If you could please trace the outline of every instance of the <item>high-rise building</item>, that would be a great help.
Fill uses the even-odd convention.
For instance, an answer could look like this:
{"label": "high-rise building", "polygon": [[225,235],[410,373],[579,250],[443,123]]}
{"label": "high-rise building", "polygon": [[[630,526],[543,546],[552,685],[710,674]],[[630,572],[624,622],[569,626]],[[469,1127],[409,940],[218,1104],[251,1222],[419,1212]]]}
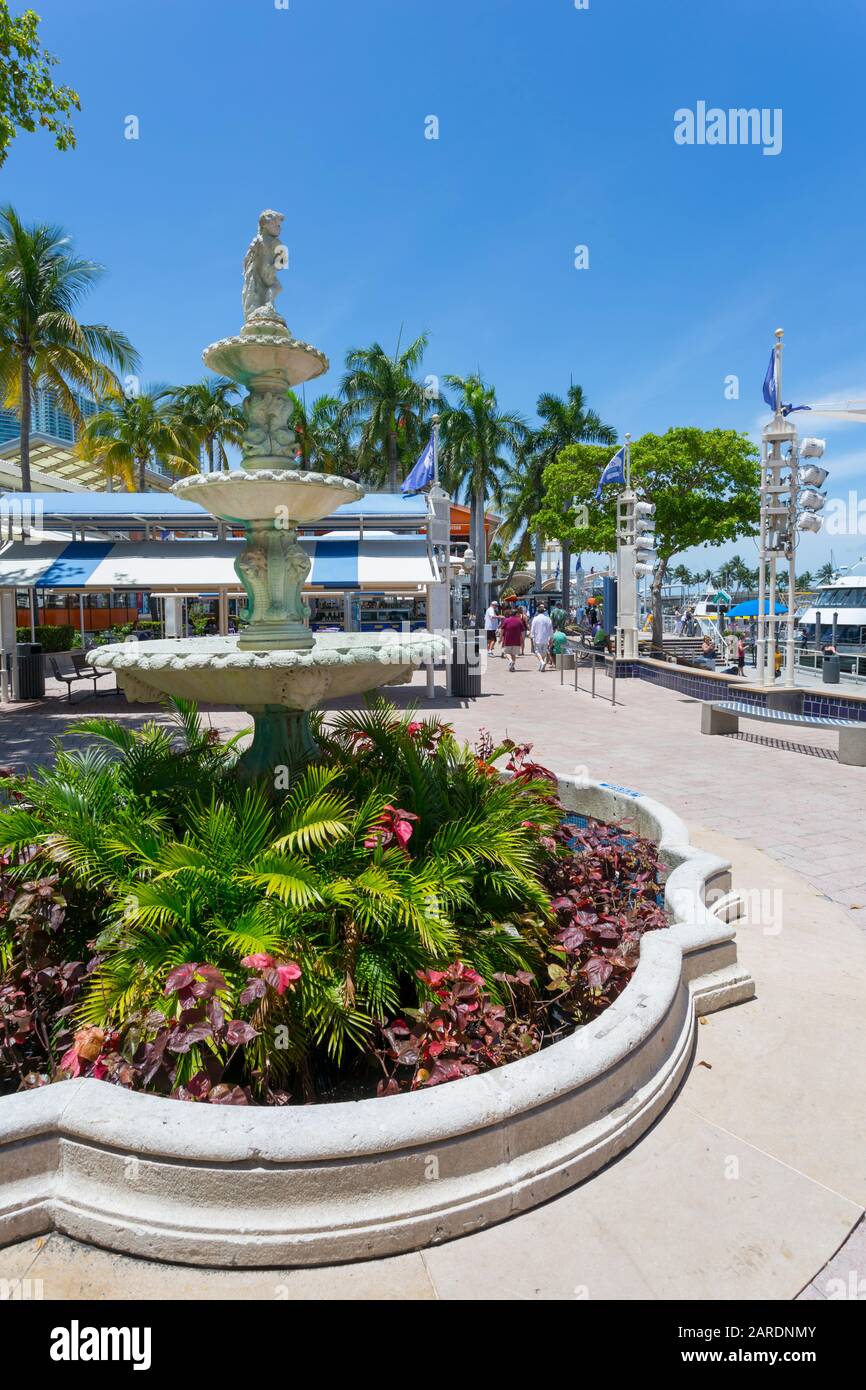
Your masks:
{"label": "high-rise building", "polygon": [[[39,387],[33,394],[31,413],[31,434],[73,444],[76,434],[75,427],[70,417],[60,406],[49,390]],[[0,445],[20,436],[20,421],[18,412],[8,409],[0,409]],[[86,417],[95,413],[96,406],[93,400],[78,392],[72,392],[82,414]]]}

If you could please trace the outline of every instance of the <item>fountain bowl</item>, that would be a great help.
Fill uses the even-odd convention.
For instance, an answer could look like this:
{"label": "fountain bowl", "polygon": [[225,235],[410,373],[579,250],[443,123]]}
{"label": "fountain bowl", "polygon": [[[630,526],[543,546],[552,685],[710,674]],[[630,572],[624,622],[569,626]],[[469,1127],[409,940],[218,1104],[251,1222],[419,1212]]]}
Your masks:
{"label": "fountain bowl", "polygon": [[173,485],[172,492],[186,500],[197,503],[210,513],[231,524],[243,525],[255,520],[270,520],[283,516],[290,518],[292,526],[314,523],[330,515],[337,509],[364,496],[365,490],[360,484],[341,476],[283,468],[254,468],[194,475],[180,480]]}
{"label": "fountain bowl", "polygon": [[168,696],[203,703],[231,704],[254,714],[279,707],[296,712],[308,711],[323,701],[374,690],[383,685],[407,683],[418,666],[448,659],[449,645],[443,637],[426,632],[340,633],[318,635],[310,650],[273,650],[260,652],[240,649],[237,636],[117,643],[89,652],[87,661],[98,670],[113,672],[131,703],[152,703]]}

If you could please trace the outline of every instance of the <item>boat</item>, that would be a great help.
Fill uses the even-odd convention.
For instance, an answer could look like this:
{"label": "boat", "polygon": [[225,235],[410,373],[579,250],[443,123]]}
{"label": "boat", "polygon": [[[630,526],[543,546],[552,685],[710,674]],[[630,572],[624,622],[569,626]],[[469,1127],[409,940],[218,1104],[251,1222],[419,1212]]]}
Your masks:
{"label": "boat", "polygon": [[[798,631],[805,646],[816,646],[816,628],[820,614],[820,631],[817,646],[833,641],[839,653],[866,654],[866,574],[847,573],[835,577],[818,591],[817,595],[798,613]],[[866,565],[866,561],[860,561],[851,569],[856,570]]]}

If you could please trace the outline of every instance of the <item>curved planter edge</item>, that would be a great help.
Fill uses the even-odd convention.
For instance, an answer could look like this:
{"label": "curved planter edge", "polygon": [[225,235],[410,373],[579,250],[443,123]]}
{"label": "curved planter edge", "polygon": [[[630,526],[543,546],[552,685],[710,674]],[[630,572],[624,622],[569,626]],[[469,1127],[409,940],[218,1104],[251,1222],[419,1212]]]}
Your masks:
{"label": "curved planter edge", "polygon": [[[594,1022],[547,1050],[498,1070],[413,1095],[307,1108],[267,1109],[195,1106],[129,1092],[86,1078],[0,1099],[0,1244],[55,1230],[86,1242],[153,1259],[216,1266],[283,1266],[325,1264],[396,1254],[464,1235],[528,1209],[589,1177],[639,1138],[672,1099],[691,1059],[697,1015],[752,997],[755,985],[737,964],[735,933],[729,921],[730,864],[690,847],[687,828],[666,806],[624,789],[562,777],[559,790],[567,810],[630,824],[657,843],[668,870],[665,888],[672,926],[644,937],[638,968],[624,993]],[[721,894],[725,912],[713,911],[715,894]]]}

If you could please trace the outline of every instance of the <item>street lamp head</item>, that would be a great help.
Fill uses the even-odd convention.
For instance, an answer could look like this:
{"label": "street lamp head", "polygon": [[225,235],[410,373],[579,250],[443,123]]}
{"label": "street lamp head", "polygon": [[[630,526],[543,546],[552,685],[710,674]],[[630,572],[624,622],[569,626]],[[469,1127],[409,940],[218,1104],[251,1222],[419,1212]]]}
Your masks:
{"label": "street lamp head", "polygon": [[800,481],[808,486],[818,488],[822,487],[828,476],[828,470],[818,465],[810,464],[803,468],[800,473]]}
{"label": "street lamp head", "polygon": [[812,437],[808,437],[803,439],[799,450],[801,458],[814,458],[819,459],[823,457],[826,449],[826,441],[824,440]]}
{"label": "street lamp head", "polygon": [[800,494],[800,503],[807,512],[818,512],[824,508],[826,500],[822,494],[812,489],[807,489]]}

